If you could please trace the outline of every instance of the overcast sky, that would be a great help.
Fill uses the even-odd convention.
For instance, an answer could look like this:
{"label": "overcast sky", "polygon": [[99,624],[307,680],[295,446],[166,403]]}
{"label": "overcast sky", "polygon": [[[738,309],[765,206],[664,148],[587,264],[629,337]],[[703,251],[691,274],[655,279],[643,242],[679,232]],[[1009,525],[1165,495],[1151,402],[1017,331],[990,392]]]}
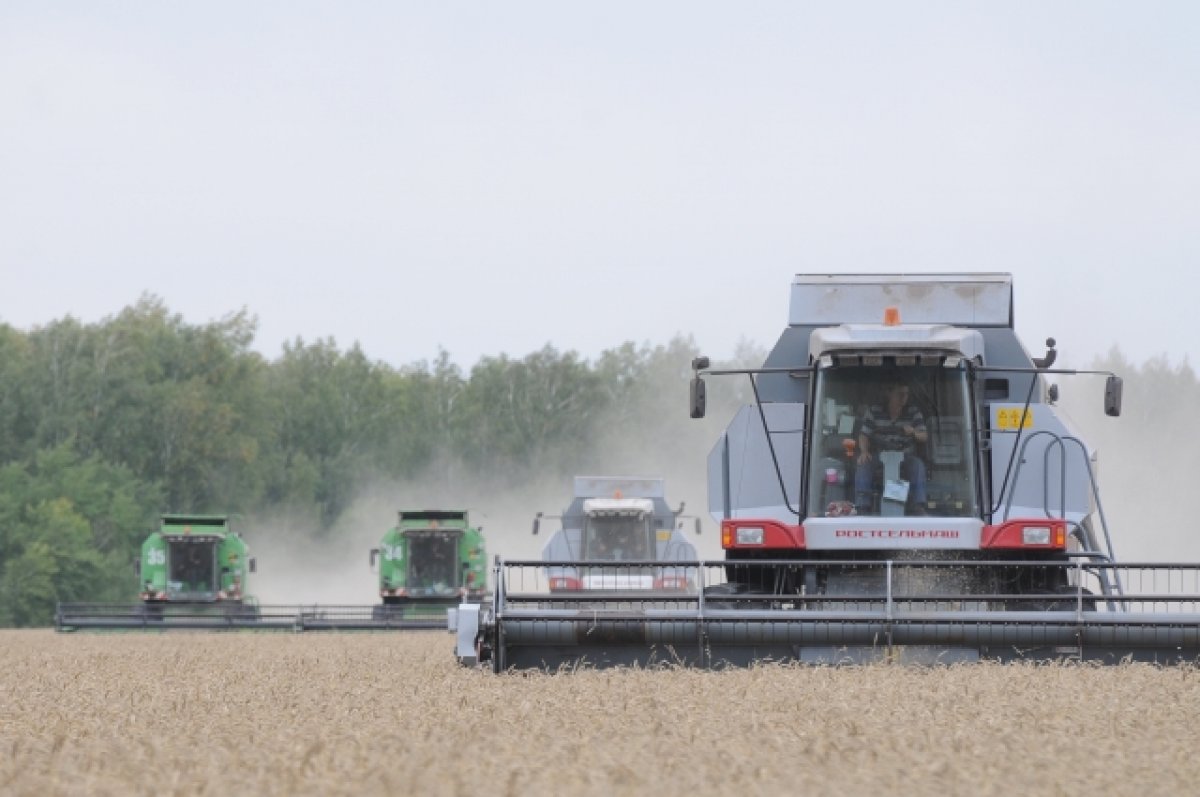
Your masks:
{"label": "overcast sky", "polygon": [[524,355],[548,343],[591,357],[626,340],[657,343],[688,333],[713,357],[729,356],[740,339],[769,346],[786,322],[789,283],[799,272],[1006,271],[1015,274],[1018,332],[1031,350],[1054,334],[1066,363],[1079,365],[1116,343],[1136,361],[1164,353],[1176,364],[1200,350],[1196,267],[1200,246],[1200,4],[1192,2],[806,3],[325,2],[60,3],[2,1],[0,18],[0,320],[25,329],[68,315],[96,322],[152,292],[194,324],[246,307],[260,319],[256,347],[273,358],[286,339],[330,337],[395,365],[434,357],[440,345],[465,366],[488,354]]}

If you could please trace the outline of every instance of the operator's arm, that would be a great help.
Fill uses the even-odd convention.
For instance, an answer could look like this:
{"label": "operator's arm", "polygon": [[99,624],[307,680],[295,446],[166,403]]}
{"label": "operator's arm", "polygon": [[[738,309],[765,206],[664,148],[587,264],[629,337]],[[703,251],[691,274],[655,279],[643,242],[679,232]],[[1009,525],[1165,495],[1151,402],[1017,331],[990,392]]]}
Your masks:
{"label": "operator's arm", "polygon": [[923,415],[917,407],[913,406],[912,411],[910,433],[914,440],[921,443],[927,442],[928,438],[928,433],[925,421]]}
{"label": "operator's arm", "polygon": [[864,464],[871,461],[870,442],[870,437],[874,430],[874,417],[869,409],[864,416],[861,424],[858,439],[859,449],[858,464]]}

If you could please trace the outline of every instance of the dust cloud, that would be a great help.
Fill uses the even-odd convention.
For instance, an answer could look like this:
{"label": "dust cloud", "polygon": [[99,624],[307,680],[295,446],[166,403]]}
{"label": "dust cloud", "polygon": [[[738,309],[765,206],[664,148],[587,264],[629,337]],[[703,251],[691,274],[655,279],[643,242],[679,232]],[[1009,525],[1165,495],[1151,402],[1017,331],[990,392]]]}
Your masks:
{"label": "dust cloud", "polygon": [[249,517],[243,524],[244,536],[257,563],[257,572],[249,576],[248,591],[264,605],[320,604],[327,605],[361,605],[379,603],[376,583],[368,565],[369,550],[376,546],[387,527],[385,514],[377,530],[363,524],[360,528],[348,523],[344,534],[334,531],[319,533],[317,521],[302,512],[280,512]]}
{"label": "dust cloud", "polygon": [[1178,383],[1172,392],[1157,390],[1145,373],[1134,371],[1121,374],[1125,383],[1122,415],[1113,419],[1102,412],[1103,385],[1099,377],[1067,378],[1058,381],[1063,397],[1059,408],[1068,415],[1082,439],[1096,452],[1095,472],[1101,503],[1117,562],[1200,562],[1200,536],[1191,499],[1200,488],[1200,448],[1197,444],[1193,410],[1186,391]]}
{"label": "dust cloud", "polygon": [[372,479],[360,484],[349,507],[328,530],[320,531],[313,509],[267,511],[243,520],[241,526],[258,566],[249,587],[263,605],[280,604],[364,605],[378,603],[377,572],[369,566],[369,552],[396,523],[401,509],[468,509],[472,525],[482,529],[490,558],[498,554],[506,559],[539,559],[544,545],[558,526],[554,519],[543,522],[538,536],[531,533],[536,512],[559,516],[572,500],[573,480],[576,475],[656,477],[665,479],[667,501],[673,509],[685,502],[685,515],[700,517],[703,532],[697,537],[690,520],[685,528],[701,558],[721,559],[718,528],[707,512],[706,461],[708,452],[733,414],[729,401],[713,409],[705,420],[689,419],[687,381],[683,374],[659,390],[650,390],[642,402],[613,408],[598,424],[599,431],[590,442],[578,440],[578,447],[547,457],[547,462],[571,462],[568,468],[523,463],[489,476],[445,457],[430,464],[420,478],[403,481]]}

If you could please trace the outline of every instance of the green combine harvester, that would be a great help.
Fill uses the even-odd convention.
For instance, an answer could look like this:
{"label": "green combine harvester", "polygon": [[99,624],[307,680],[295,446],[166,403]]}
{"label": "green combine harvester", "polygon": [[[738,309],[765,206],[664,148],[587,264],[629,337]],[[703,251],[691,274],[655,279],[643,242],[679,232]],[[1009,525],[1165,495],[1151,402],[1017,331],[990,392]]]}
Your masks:
{"label": "green combine harvester", "polygon": [[248,573],[256,572],[256,563],[241,536],[232,530],[226,516],[163,515],[160,530],[151,533],[143,543],[141,557],[136,561],[143,605],[152,610],[174,605],[238,607],[254,605],[254,600],[245,594]]}
{"label": "green combine harvester", "polygon": [[446,611],[462,602],[482,599],[486,593],[487,554],[482,529],[472,527],[466,510],[401,510],[397,525],[386,532],[379,547],[370,551],[370,564],[373,569],[378,565],[379,591],[383,602],[374,606],[373,619],[388,627],[445,629]]}
{"label": "green combine harvester", "polygon": [[61,630],[84,628],[175,627],[200,628],[233,624],[257,624],[260,615],[257,602],[247,591],[248,575],[256,571],[256,564],[240,534],[232,529],[228,516],[168,514],[162,516],[160,526],[145,539],[135,565],[139,583],[138,602],[133,604],[59,604],[55,625]]}

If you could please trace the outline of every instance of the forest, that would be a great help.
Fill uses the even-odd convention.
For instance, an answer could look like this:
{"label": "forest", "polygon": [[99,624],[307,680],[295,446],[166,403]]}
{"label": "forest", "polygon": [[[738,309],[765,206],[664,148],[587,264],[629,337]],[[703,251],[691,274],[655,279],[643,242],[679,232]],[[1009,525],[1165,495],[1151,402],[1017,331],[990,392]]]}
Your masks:
{"label": "forest", "polygon": [[[150,295],[112,316],[91,324],[66,317],[26,331],[0,324],[0,627],[48,625],[57,601],[126,601],[137,593],[132,563],[143,539],[163,511],[248,515],[282,514],[295,519],[296,534],[325,538],[344,532],[340,520],[366,485],[483,481],[502,491],[550,477],[565,480],[587,469],[602,473],[612,458],[651,472],[685,460],[702,469],[704,456],[736,406],[749,398],[742,382],[709,380],[709,417],[701,423],[687,418],[687,391],[691,360],[701,352],[684,336],[659,345],[625,342],[590,360],[548,345],[522,357],[488,355],[464,371],[442,350],[428,360],[397,367],[373,359],[356,344],[342,349],[333,339],[293,340],[272,360],[253,350],[256,320],[244,309],[211,323],[191,324]],[[1125,417],[1120,424],[1097,423],[1094,433],[1101,447],[1138,453],[1121,459],[1106,473],[1135,495],[1187,495],[1190,475],[1200,471],[1190,408],[1199,397],[1194,371],[1159,358],[1135,366],[1114,349],[1092,367],[1114,370],[1126,379]],[[726,365],[758,365],[765,352],[746,342]],[[1173,508],[1155,504],[1157,523],[1173,523]],[[1099,394],[1091,390],[1084,403],[1099,406]]]}

